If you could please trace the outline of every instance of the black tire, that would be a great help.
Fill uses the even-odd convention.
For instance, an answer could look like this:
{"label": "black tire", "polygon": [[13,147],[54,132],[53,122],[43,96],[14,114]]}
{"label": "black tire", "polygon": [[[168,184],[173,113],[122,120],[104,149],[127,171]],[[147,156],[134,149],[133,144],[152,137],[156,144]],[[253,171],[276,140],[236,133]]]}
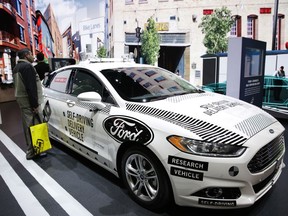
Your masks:
{"label": "black tire", "polygon": [[169,180],[167,175],[162,165],[159,161],[149,150],[144,147],[140,146],[135,146],[128,149],[124,154],[121,161],[121,176],[122,180],[130,195],[133,200],[142,206],[148,209],[153,210],[162,210],[165,206],[169,204],[171,200],[171,189]]}

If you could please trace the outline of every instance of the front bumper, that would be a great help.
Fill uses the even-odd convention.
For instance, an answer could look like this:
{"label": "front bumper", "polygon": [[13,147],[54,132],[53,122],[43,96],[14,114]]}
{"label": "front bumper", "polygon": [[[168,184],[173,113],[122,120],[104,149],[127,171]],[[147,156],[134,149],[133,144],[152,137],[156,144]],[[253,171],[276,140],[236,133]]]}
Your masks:
{"label": "front bumper", "polygon": [[[174,193],[174,197],[176,204],[183,206],[191,206],[205,208],[241,208],[251,206],[271,189],[281,175],[282,170],[285,166],[283,159],[285,151],[285,143],[283,135],[272,136],[262,131],[256,136],[247,141],[248,148],[242,156],[235,158],[216,158],[195,156],[192,160],[188,153],[180,153],[175,156],[169,156],[168,163],[168,167]],[[273,147],[279,152],[271,157],[269,163],[261,165],[267,161],[264,160],[251,166],[251,162],[255,163],[255,159],[260,160],[259,152],[267,151],[269,145],[274,145],[276,139],[278,144]],[[269,156],[270,152],[266,154]]]}
{"label": "front bumper", "polygon": [[[175,201],[178,205],[187,206],[192,206],[204,208],[220,208],[218,209],[227,208],[241,208],[248,207],[252,205],[259,199],[269,191],[276,182],[280,176],[285,165],[281,158],[281,163],[278,170],[269,175],[267,178],[263,179],[263,187],[256,193],[253,185],[248,181],[233,181],[221,179],[210,178],[208,177],[203,179],[204,185],[201,190],[204,191],[207,189],[213,190],[214,189],[224,189],[232,192],[225,192],[231,196],[238,196],[235,191],[235,189],[239,189],[240,193],[239,198],[234,199],[216,198],[208,197],[206,194],[206,197],[194,196],[198,193],[193,193],[184,195],[180,195],[175,197]],[[254,176],[255,179],[261,179],[262,174],[258,174],[260,175]],[[271,166],[271,170],[276,169],[276,163]],[[236,194],[230,194],[234,192]]]}

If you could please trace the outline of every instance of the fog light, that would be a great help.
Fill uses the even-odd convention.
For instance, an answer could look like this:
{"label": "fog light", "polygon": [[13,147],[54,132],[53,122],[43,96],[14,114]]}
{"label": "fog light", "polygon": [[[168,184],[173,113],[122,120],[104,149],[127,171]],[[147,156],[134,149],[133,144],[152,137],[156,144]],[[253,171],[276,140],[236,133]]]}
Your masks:
{"label": "fog light", "polygon": [[205,198],[222,199],[238,199],[241,195],[240,189],[238,188],[234,188],[216,187],[207,187],[209,188],[205,188],[195,193],[191,194],[193,196],[201,197]]}
{"label": "fog light", "polygon": [[222,196],[223,192],[222,188],[207,188],[205,191],[206,196],[210,198],[218,198]]}

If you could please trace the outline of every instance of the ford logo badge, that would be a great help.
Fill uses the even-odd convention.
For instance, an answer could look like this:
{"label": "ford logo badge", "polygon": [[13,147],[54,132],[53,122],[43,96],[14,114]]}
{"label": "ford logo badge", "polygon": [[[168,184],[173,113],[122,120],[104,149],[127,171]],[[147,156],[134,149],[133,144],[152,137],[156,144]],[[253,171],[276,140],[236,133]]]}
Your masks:
{"label": "ford logo badge", "polygon": [[107,118],[103,121],[103,125],[105,130],[108,134],[110,136],[118,142],[131,141],[139,142],[145,145],[149,144],[153,139],[154,137],[152,130],[144,123],[139,120],[126,116],[114,115],[116,116],[111,116]]}

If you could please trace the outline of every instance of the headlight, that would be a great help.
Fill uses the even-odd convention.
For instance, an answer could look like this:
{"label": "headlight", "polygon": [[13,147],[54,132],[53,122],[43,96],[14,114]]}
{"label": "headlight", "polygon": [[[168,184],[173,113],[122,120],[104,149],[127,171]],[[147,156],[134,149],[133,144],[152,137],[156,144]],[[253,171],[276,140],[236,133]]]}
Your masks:
{"label": "headlight", "polygon": [[218,157],[237,157],[243,154],[246,149],[245,147],[239,146],[229,145],[221,143],[215,143],[202,141],[198,140],[190,139],[183,137],[173,135],[173,136],[168,137],[167,140],[178,149],[184,152],[203,156]]}

